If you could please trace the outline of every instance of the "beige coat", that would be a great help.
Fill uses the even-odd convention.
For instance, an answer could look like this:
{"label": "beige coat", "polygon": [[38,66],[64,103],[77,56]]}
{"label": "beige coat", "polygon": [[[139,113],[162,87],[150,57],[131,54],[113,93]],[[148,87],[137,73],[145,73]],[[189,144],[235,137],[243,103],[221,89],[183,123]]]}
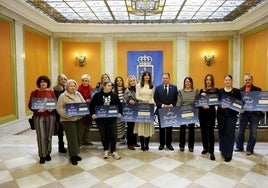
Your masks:
{"label": "beige coat", "polygon": [[81,103],[85,102],[85,101],[81,94],[77,91],[73,94],[71,94],[66,91],[60,95],[58,99],[56,109],[58,113],[60,116],[60,122],[65,121],[76,121],[82,118],[84,116],[72,116],[70,117],[66,116],[66,107],[65,107],[67,103]]}

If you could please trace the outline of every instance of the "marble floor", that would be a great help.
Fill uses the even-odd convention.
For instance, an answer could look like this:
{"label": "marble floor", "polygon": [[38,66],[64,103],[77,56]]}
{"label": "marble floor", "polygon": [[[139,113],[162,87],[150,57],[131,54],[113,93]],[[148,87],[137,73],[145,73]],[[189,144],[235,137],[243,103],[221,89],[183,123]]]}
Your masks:
{"label": "marble floor", "polygon": [[105,187],[128,188],[140,187],[138,188],[169,187],[179,188],[181,187],[194,188],[199,187],[228,188],[233,187],[240,188],[258,187],[263,188],[268,186],[268,143],[256,143],[255,152],[252,156],[247,156],[244,152],[240,153],[234,153],[232,162],[224,162],[218,150],[218,144],[216,144],[215,152],[216,160],[214,161],[209,160],[209,155],[201,155],[202,147],[200,143],[196,143],[194,153],[187,151],[182,152],[178,151],[178,143],[172,143],[176,151],[170,151],[166,149],[158,151],[158,143],[150,143],[150,150],[145,152],[138,149],[134,151],[127,149],[125,145],[118,145],[118,151],[122,157],[119,161],[112,158],[102,159],[103,150],[100,142],[93,142],[93,146],[82,146],[80,156],[84,159],[75,166],[71,165],[67,155],[57,153],[57,137],[53,137],[53,145],[52,160],[41,165],[37,153],[35,131],[28,131],[23,134],[3,137],[0,138],[0,188],[15,188],[19,187],[24,188],[36,187],[49,188],[68,187],[72,188],[76,187],[81,188],[86,187],[107,188]]}

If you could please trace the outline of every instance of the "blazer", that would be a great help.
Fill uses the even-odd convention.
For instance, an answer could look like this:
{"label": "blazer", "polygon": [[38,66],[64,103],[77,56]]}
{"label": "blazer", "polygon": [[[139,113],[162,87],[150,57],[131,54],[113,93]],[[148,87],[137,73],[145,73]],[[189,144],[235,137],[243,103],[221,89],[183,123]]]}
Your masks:
{"label": "blazer", "polygon": [[166,94],[164,90],[164,85],[162,84],[158,86],[157,86],[155,90],[154,96],[154,100],[156,104],[157,108],[161,108],[162,104],[170,105],[171,103],[174,106],[176,106],[178,94],[178,90],[176,85],[170,84],[169,84],[168,89],[168,93],[167,97]]}
{"label": "blazer", "polygon": [[[252,84],[251,86],[251,90],[249,91],[261,91],[261,88],[257,87]],[[240,88],[240,91],[245,91],[245,87],[247,86],[244,86]]]}

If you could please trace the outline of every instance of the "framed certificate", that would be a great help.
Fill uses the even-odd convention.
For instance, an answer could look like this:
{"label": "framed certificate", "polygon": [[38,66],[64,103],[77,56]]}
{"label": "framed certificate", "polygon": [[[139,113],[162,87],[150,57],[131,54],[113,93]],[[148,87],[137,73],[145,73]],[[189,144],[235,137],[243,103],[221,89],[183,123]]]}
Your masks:
{"label": "framed certificate", "polygon": [[180,125],[187,124],[196,123],[200,120],[198,120],[198,116],[197,111],[195,105],[187,105],[185,106],[179,106],[178,111],[179,119],[179,123]]}
{"label": "framed certificate", "polygon": [[35,110],[44,109],[56,109],[56,98],[43,98],[33,97],[31,103],[31,109]]}
{"label": "framed certificate", "polygon": [[119,110],[117,105],[112,105],[110,106],[96,106],[95,109],[95,113],[98,118],[104,118],[113,117],[117,117],[119,113]]}
{"label": "framed certificate", "polygon": [[197,107],[205,105],[212,106],[212,105],[216,105],[220,104],[219,95],[215,93],[216,94],[208,94],[205,96],[198,95],[196,99],[196,105]]}
{"label": "framed certificate", "polygon": [[70,116],[83,115],[90,114],[89,108],[89,104],[87,103],[67,103],[66,106],[66,116]]}
{"label": "framed certificate", "polygon": [[220,99],[221,105],[223,105],[229,108],[238,112],[240,112],[242,108],[243,104],[242,106],[242,101],[231,96],[223,94],[221,97],[221,101]]}
{"label": "framed certificate", "polygon": [[128,103],[124,103],[122,104],[123,112],[123,116],[120,120],[120,121],[133,122],[154,122],[154,105],[152,104],[136,103],[133,105]]}
{"label": "framed certificate", "polygon": [[180,125],[180,118],[178,113],[179,111],[179,107],[175,106],[177,107],[166,108],[162,108],[158,109],[158,114],[160,122],[161,128],[177,126]]}
{"label": "framed certificate", "polygon": [[248,92],[241,92],[243,104],[244,104],[243,109],[247,111],[268,111],[268,91],[252,91]]}

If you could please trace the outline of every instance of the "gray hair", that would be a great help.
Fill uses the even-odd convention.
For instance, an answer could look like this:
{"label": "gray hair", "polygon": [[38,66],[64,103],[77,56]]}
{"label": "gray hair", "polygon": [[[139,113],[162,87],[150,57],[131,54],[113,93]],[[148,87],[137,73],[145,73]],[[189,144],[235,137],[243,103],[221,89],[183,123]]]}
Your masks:
{"label": "gray hair", "polygon": [[74,83],[77,91],[78,88],[78,85],[76,81],[72,79],[71,79],[67,80],[67,81],[65,85],[66,87],[70,87],[68,86],[72,83]]}
{"label": "gray hair", "polygon": [[100,90],[103,90],[105,86],[109,83],[114,84],[109,80],[105,80],[102,84]]}

